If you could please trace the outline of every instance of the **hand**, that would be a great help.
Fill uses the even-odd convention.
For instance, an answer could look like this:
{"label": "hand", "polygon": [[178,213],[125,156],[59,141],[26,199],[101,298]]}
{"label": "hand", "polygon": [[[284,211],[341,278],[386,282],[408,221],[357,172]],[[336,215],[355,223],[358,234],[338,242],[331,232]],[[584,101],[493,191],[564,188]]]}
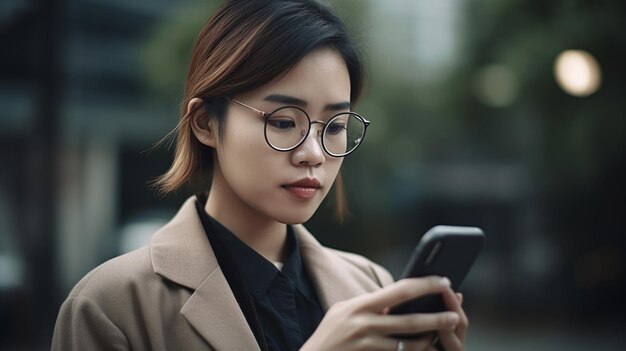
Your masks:
{"label": "hand", "polygon": [[461,293],[453,293],[451,289],[447,289],[443,294],[443,299],[446,306],[449,311],[456,312],[460,318],[459,322],[454,329],[444,329],[438,331],[439,343],[446,350],[463,350],[463,347],[465,336],[469,323],[467,316],[461,306],[462,305],[463,297]]}
{"label": "hand", "polygon": [[[449,279],[439,277],[403,279],[380,290],[353,298],[336,304],[331,307],[316,330],[303,346],[301,351],[346,350],[386,350],[395,351],[399,341],[391,337],[392,334],[409,334],[427,332],[438,332],[442,343],[446,351],[459,351],[463,349],[463,341],[467,324],[467,320],[458,299],[451,290]],[[388,308],[421,296],[441,293],[450,311],[438,313],[387,315]],[[404,351],[425,350],[434,350],[430,344],[430,338],[425,337],[417,340],[404,340]]]}

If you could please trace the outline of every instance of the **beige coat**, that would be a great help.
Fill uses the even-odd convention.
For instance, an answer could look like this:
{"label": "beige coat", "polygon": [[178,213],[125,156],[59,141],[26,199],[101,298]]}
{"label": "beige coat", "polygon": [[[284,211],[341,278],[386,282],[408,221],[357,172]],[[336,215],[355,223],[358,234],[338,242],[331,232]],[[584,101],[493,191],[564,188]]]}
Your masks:
{"label": "beige coat", "polygon": [[[195,207],[195,198],[188,199],[175,217],[154,235],[148,246],[113,259],[94,269],[77,284],[61,307],[56,324],[52,344],[52,350],[238,350],[260,350],[218,263],[204,231]],[[381,267],[360,256],[323,247],[302,225],[293,227],[299,240],[303,263],[310,274],[322,306],[326,310],[335,303],[358,295],[376,290],[393,281],[389,273]]]}

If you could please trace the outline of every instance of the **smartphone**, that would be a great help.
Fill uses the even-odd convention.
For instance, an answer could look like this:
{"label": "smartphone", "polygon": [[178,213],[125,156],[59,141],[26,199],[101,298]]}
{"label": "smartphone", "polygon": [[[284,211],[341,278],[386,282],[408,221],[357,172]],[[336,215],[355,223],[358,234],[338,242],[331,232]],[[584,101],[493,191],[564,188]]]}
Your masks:
{"label": "smartphone", "polygon": [[[401,278],[421,277],[435,275],[449,278],[451,282],[452,291],[457,291],[480,252],[484,241],[484,233],[480,228],[474,227],[448,226],[436,226],[429,230],[421,239],[410,258]],[[394,307],[390,309],[390,314],[423,313],[441,312],[447,310],[440,294],[423,296]]]}

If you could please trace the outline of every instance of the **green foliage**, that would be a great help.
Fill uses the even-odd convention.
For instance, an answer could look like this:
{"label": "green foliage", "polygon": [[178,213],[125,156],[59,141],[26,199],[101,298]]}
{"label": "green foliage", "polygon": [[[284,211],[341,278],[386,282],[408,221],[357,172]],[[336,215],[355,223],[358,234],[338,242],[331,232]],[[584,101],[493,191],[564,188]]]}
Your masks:
{"label": "green foliage", "polygon": [[196,37],[202,27],[218,7],[222,1],[193,0],[184,3],[178,10],[173,12],[158,25],[146,42],[143,50],[144,74],[148,87],[158,96],[171,101],[182,95],[183,88],[189,56]]}

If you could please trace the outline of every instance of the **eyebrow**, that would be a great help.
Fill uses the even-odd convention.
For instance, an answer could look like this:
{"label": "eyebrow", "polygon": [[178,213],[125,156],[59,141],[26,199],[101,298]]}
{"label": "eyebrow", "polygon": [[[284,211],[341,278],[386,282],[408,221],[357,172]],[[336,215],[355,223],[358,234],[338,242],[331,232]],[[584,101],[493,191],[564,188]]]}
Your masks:
{"label": "eyebrow", "polygon": [[[290,96],[278,94],[273,94],[266,96],[264,100],[267,101],[285,104],[290,105],[294,105],[299,107],[304,108],[308,105],[308,102],[302,99]],[[329,111],[346,110],[351,110],[352,104],[348,101],[344,101],[342,102],[327,104],[324,109]]]}

